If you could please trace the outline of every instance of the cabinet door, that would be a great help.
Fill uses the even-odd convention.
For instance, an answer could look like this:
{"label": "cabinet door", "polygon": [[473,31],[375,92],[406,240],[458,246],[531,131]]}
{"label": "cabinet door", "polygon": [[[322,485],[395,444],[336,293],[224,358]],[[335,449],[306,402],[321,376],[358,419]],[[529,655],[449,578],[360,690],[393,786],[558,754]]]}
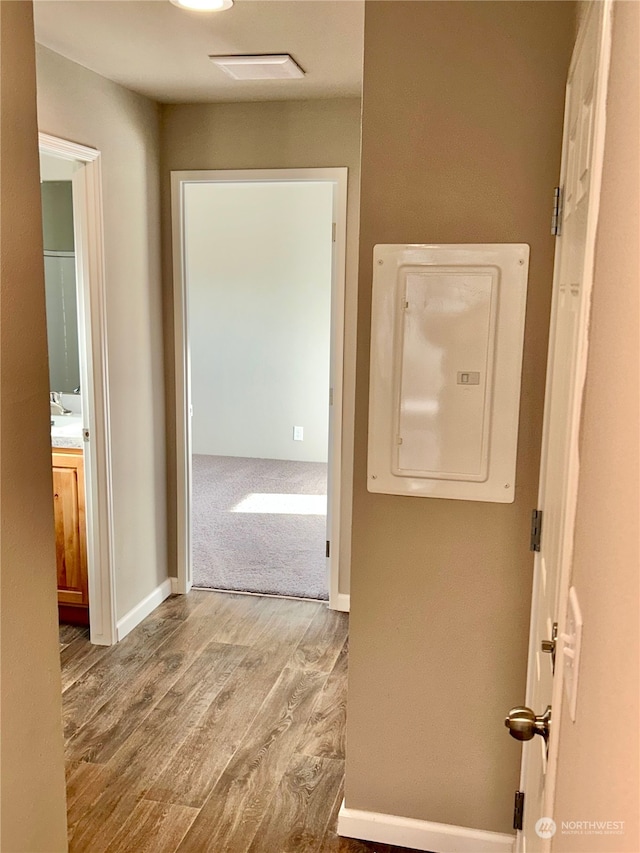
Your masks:
{"label": "cabinet door", "polygon": [[53,453],[53,481],[58,600],[60,605],[88,606],[86,547],[86,527],[84,497],[84,475],[82,452],[76,454],[68,453]]}

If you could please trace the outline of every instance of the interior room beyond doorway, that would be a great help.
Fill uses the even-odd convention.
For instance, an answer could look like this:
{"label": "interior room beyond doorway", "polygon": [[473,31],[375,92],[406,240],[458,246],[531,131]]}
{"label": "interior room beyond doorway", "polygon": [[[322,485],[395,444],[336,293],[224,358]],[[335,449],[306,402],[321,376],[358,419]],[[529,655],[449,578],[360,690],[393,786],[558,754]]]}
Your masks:
{"label": "interior room beyond doorway", "polygon": [[185,186],[184,248],[191,364],[192,538],[193,586],[321,599],[329,598],[326,563],[331,333],[334,184],[324,181],[197,182]]}

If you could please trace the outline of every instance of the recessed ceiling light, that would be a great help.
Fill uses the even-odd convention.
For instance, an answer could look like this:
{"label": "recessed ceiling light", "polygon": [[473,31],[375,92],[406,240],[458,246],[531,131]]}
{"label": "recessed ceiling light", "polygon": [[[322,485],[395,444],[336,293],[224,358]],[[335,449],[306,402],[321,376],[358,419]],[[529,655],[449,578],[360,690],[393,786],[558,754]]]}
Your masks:
{"label": "recessed ceiling light", "polygon": [[228,9],[233,5],[233,0],[170,0],[170,2],[179,7],[190,10],[207,12],[212,11],[220,11]]}
{"label": "recessed ceiling light", "polygon": [[212,62],[222,69],[226,74],[236,80],[257,80],[302,78],[305,74],[304,70],[295,62],[289,54],[268,55],[209,56]]}

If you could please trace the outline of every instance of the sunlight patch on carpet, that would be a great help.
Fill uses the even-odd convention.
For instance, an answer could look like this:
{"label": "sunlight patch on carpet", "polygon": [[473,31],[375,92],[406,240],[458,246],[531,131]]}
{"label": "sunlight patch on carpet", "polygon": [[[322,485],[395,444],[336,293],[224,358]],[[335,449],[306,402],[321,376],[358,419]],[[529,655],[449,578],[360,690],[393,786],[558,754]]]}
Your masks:
{"label": "sunlight patch on carpet", "polygon": [[326,515],[327,509],[327,495],[292,494],[253,493],[247,496],[232,508],[230,512],[241,513],[306,515]]}

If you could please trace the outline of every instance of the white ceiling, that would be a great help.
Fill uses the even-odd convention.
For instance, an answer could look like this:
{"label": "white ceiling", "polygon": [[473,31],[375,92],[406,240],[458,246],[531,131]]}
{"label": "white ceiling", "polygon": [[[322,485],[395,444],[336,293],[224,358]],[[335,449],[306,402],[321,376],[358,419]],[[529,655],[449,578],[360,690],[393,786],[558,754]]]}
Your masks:
{"label": "white ceiling", "polygon": [[[361,92],[364,0],[236,0],[231,10],[215,13],[198,13],[179,9],[167,0],[35,0],[35,40],[54,51],[126,87],[164,103],[284,100],[358,96]],[[233,81],[208,59],[209,54],[242,54],[246,53],[289,53],[306,72],[304,79],[268,81]]]}

